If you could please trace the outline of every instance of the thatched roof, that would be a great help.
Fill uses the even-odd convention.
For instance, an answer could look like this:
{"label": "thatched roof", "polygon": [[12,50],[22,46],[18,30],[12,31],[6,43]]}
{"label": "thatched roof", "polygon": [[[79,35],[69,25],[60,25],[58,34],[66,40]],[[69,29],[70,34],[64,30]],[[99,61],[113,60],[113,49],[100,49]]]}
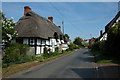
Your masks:
{"label": "thatched roof", "polygon": [[27,12],[26,16],[21,17],[17,23],[16,27],[14,28],[17,30],[18,34],[17,38],[18,37],[37,37],[47,39],[50,37],[54,37],[54,35],[55,31],[58,35],[58,36],[63,35],[63,34],[57,26],[53,23],[47,19],[42,17],[38,15],[32,11],[31,10]]}

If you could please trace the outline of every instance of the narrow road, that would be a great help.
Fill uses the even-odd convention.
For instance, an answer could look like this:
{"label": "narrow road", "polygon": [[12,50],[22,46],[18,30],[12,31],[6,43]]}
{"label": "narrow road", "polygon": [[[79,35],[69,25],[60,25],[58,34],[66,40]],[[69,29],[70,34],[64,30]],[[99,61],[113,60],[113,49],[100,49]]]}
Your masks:
{"label": "narrow road", "polygon": [[58,59],[53,61],[51,61],[47,63],[36,68],[26,72],[21,73],[17,75],[13,76],[13,78],[95,78],[97,77],[96,72],[95,65],[93,61],[94,61],[92,54],[87,50],[89,49],[82,49],[78,50],[72,53]]}

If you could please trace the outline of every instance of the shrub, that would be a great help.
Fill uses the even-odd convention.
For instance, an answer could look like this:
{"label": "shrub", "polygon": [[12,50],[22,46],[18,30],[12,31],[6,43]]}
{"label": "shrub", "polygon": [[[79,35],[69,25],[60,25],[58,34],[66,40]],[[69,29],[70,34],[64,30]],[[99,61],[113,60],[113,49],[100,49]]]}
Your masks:
{"label": "shrub", "polygon": [[[4,61],[2,61],[4,65],[5,64],[9,65],[8,66],[12,64],[16,64],[24,62],[32,61],[35,60],[35,56],[26,55],[27,51],[29,50],[29,46],[24,44],[12,43],[8,45],[5,50],[5,55],[4,55],[2,60]],[[5,66],[6,66],[7,65],[5,65]]]}
{"label": "shrub", "polygon": [[10,47],[8,47],[5,51],[5,56],[3,56],[3,63],[12,63],[19,62],[21,60],[20,57],[20,53],[19,49],[16,48],[12,46]]}
{"label": "shrub", "polygon": [[58,46],[57,48],[56,46],[55,51],[58,52],[60,51]]}
{"label": "shrub", "polygon": [[25,44],[19,44],[20,46],[19,50],[20,48],[20,54],[25,54],[25,56],[28,50],[29,52],[30,47],[29,49],[29,45]]}
{"label": "shrub", "polygon": [[45,54],[48,53],[47,46],[46,48],[45,46],[44,51]]}
{"label": "shrub", "polygon": [[78,49],[79,49],[79,46],[72,43],[69,45],[67,46],[69,46],[69,50]]}
{"label": "shrub", "polygon": [[36,60],[36,57],[33,55],[21,55],[22,59],[21,63],[28,62]]}
{"label": "shrub", "polygon": [[107,44],[106,43],[107,47],[107,53],[112,56],[117,57],[119,57],[120,55],[119,49],[120,47],[120,24],[116,24],[116,25],[109,29],[108,31]]}
{"label": "shrub", "polygon": [[101,41],[97,41],[99,42],[96,42],[91,46],[91,50],[94,51],[100,51],[100,47]]}

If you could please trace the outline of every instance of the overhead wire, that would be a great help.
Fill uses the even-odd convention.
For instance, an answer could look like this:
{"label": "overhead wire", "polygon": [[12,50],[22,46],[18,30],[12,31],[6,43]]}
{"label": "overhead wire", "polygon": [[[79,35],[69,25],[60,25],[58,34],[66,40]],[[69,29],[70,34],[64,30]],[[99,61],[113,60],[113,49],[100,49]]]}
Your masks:
{"label": "overhead wire", "polygon": [[[61,16],[62,19],[64,20],[63,17],[67,20],[67,22],[71,23],[72,26],[75,26],[75,28],[72,28],[77,31],[78,34],[80,34],[78,32],[82,32],[83,33],[82,31],[80,31],[80,29],[74,24],[70,20],[68,20],[68,18],[66,18],[66,16],[63,15],[63,13],[61,13],[61,11],[56,6],[53,5],[52,2],[49,1],[49,3],[57,11],[57,13],[59,13],[60,16]],[[79,30],[79,31],[78,31]]]}

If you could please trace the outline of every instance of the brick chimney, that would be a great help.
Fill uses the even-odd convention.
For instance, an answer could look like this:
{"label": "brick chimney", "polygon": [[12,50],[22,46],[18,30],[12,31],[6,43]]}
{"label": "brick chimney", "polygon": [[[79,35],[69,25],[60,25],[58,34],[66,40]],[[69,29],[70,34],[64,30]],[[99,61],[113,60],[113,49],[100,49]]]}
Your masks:
{"label": "brick chimney", "polygon": [[59,29],[61,29],[61,26],[58,26]]}
{"label": "brick chimney", "polygon": [[52,23],[53,21],[53,17],[48,17],[48,18]]}
{"label": "brick chimney", "polygon": [[101,37],[103,33],[103,32],[101,29],[100,34]]}
{"label": "brick chimney", "polygon": [[25,6],[24,9],[24,16],[26,16],[27,12],[31,10],[32,9],[28,6]]}

